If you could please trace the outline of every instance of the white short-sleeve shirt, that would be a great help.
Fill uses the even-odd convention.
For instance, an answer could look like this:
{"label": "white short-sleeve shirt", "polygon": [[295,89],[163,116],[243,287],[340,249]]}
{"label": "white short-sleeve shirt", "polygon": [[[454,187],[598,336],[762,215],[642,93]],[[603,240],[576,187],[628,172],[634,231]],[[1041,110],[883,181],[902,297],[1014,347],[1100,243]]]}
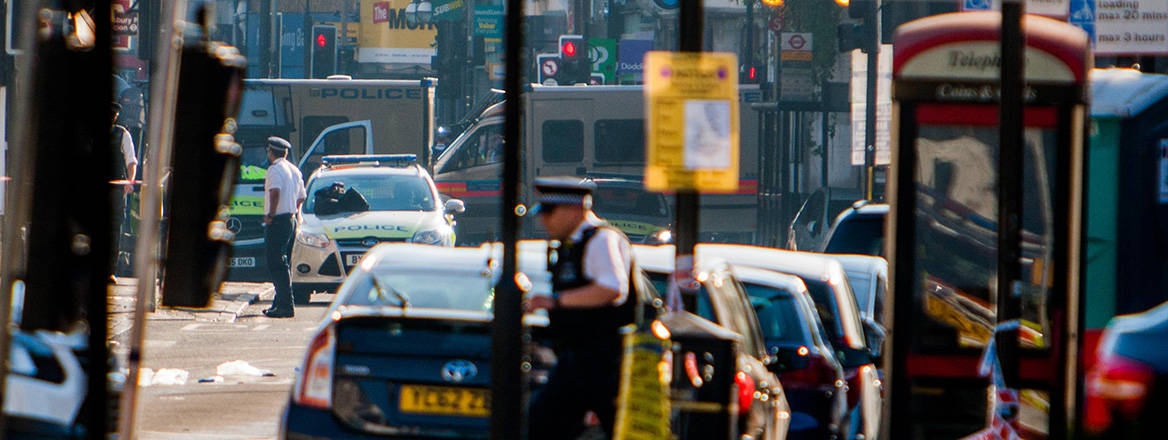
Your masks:
{"label": "white short-sleeve shirt", "polygon": [[306,199],[306,190],[304,186],[301,172],[285,158],[278,158],[268,167],[265,177],[264,191],[265,195],[264,200],[266,204],[268,200],[267,195],[271,189],[276,188],[280,191],[276,209],[269,211],[265,205],[265,214],[273,213],[273,215],[290,214],[295,212],[298,200]]}
{"label": "white short-sleeve shirt", "polygon": [[585,276],[597,284],[618,291],[620,295],[612,301],[614,305],[621,305],[627,300],[629,289],[629,274],[631,269],[630,244],[617,232],[604,226],[605,222],[597,217],[594,213],[588,212],[584,220],[570,236],[572,240],[579,240],[584,230],[589,227],[599,227],[594,236],[589,240],[584,252],[584,268]]}
{"label": "white short-sleeve shirt", "polygon": [[[136,157],[136,152],[131,134],[129,133],[127,129],[119,125],[115,125],[115,129],[121,131],[121,143],[120,147],[127,170],[132,165],[138,164],[138,161]],[[127,179],[132,179],[136,176],[128,176]]]}

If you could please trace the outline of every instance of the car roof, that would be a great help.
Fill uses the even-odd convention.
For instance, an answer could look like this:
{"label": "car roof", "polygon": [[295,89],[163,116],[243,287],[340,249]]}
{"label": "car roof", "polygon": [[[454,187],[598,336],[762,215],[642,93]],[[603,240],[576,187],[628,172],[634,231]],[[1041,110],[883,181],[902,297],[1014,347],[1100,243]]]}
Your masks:
{"label": "car roof", "polygon": [[740,266],[733,266],[732,270],[739,280],[744,283],[750,283],[777,287],[793,293],[806,292],[806,287],[802,279],[796,276],[760,268],[738,265]]}
{"label": "car roof", "polygon": [[[478,247],[447,247],[406,243],[381,243],[369,250],[358,267],[361,271],[389,271],[432,270],[438,268],[455,272],[479,273],[484,270],[492,270],[496,279],[501,268],[502,245],[498,243],[488,243]],[[534,240],[524,240],[518,247],[518,270],[526,274],[531,278],[542,280],[546,278],[547,269],[546,262],[546,241]]]}
{"label": "car roof", "polygon": [[[648,272],[665,273],[673,272],[675,264],[674,246],[670,245],[650,246],[651,245],[632,244],[633,257],[637,265]],[[719,270],[728,263],[724,259],[712,257],[699,259],[695,263],[695,268],[708,271]]]}

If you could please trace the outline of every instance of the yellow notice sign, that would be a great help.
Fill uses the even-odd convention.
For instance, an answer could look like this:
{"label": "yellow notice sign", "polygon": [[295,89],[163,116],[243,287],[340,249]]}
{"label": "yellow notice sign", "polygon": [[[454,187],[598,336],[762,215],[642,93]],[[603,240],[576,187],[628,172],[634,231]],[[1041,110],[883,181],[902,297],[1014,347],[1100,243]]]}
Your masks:
{"label": "yellow notice sign", "polygon": [[736,55],[729,53],[680,53],[651,51],[646,54],[644,67],[646,108],[648,122],[647,145],[646,188],[652,191],[693,190],[705,192],[736,192],[739,179],[739,111]]}
{"label": "yellow notice sign", "polygon": [[668,396],[668,386],[664,381],[671,371],[663,361],[663,354],[668,345],[668,341],[660,339],[650,331],[639,330],[625,335],[621,374],[614,433],[614,440],[658,440],[671,438],[669,422],[671,412]]}

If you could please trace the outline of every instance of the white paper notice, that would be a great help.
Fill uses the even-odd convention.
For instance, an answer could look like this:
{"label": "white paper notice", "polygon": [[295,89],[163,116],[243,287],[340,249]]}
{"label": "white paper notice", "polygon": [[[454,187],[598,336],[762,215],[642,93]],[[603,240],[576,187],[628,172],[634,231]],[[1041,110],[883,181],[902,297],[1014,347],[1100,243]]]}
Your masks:
{"label": "white paper notice", "polygon": [[731,102],[722,100],[686,100],[684,108],[684,118],[685,124],[684,165],[689,170],[707,169],[725,169],[731,167],[732,161]]}

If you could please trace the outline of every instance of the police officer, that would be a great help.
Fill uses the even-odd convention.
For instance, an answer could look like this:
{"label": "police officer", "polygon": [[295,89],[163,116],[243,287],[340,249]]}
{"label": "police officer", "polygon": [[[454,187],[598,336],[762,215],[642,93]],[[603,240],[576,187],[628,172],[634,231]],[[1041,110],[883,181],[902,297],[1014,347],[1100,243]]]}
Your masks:
{"label": "police officer", "polygon": [[549,375],[546,385],[533,396],[529,413],[529,438],[533,440],[554,439],[575,439],[582,431],[587,410],[596,414],[610,439],[613,433],[622,349],[621,327],[634,322],[636,297],[630,288],[631,258],[629,241],[621,232],[596,216],[591,210],[592,194],[596,184],[577,177],[536,179],[535,187],[539,193],[537,212],[551,239],[560,241],[559,247],[549,252],[549,270],[552,276],[553,292],[551,296],[533,296],[528,300],[527,310],[546,309],[549,317],[549,331],[553,336],[557,363]]}
{"label": "police officer", "polygon": [[288,141],[280,137],[272,136],[267,139],[267,150],[270,163],[265,176],[265,196],[264,211],[266,258],[275,288],[275,296],[272,307],[263,311],[266,316],[274,318],[285,318],[294,316],[290,274],[289,256],[295,229],[295,214],[306,198],[306,193],[301,172],[285,158],[292,147]]}

